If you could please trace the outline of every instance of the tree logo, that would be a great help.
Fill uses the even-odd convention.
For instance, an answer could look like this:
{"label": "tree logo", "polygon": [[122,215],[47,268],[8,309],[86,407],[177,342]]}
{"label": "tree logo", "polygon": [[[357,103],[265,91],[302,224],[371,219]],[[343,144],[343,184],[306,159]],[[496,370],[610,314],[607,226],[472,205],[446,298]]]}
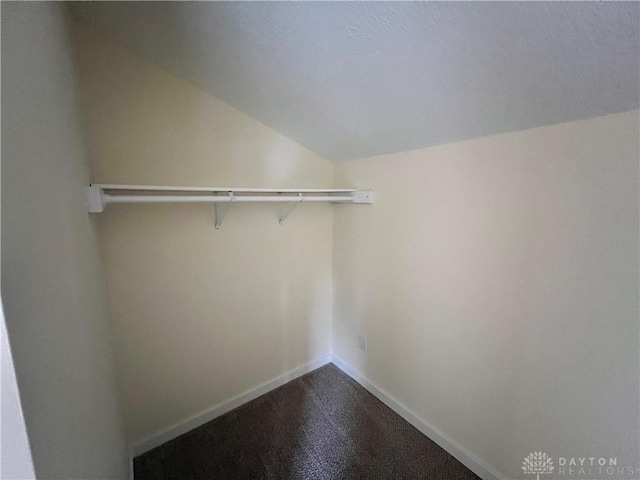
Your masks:
{"label": "tree logo", "polygon": [[552,459],[546,453],[540,452],[533,452],[524,458],[522,469],[526,474],[536,474],[536,480],[540,480],[540,474],[551,474],[554,470]]}

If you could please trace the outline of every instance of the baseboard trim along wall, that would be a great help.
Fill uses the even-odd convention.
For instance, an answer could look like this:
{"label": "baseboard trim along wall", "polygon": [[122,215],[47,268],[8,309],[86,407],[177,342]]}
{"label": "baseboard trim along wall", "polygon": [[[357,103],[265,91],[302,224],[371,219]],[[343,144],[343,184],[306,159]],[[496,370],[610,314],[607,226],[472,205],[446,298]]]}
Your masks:
{"label": "baseboard trim along wall", "polygon": [[412,425],[484,480],[502,480],[503,477],[438,430],[420,419],[403,405],[352,367],[334,355],[328,354],[292,370],[241,394],[228,401],[208,409],[153,435],[133,445],[131,449],[133,458],[153,449],[242,405],[328,363],[333,363],[342,371]]}
{"label": "baseboard trim along wall", "polygon": [[132,445],[131,452],[133,458],[149,451],[232,410],[301,376],[331,362],[332,358],[331,353],[307,363],[277,377],[243,393],[229,400],[188,418],[150,436],[143,440]]}
{"label": "baseboard trim along wall", "polygon": [[366,378],[366,377],[336,356],[332,355],[332,363],[358,383],[364,388],[399,415],[467,467],[471,471],[484,480],[503,480],[502,476],[486,465],[455,442],[449,438],[437,429],[420,419],[412,412],[389,394]]}

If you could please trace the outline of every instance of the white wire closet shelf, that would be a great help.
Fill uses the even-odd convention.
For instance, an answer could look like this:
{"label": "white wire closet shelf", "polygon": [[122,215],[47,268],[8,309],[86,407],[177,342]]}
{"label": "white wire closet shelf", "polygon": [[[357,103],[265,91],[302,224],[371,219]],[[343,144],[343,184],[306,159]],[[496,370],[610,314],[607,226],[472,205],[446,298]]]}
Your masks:
{"label": "white wire closet shelf", "polygon": [[224,216],[231,203],[280,203],[289,204],[280,217],[281,225],[295,207],[302,203],[309,202],[321,202],[351,204],[373,204],[373,192],[369,190],[345,189],[307,189],[273,188],[217,187],[163,186],[113,184],[90,184],[87,188],[87,196],[90,213],[102,213],[108,204],[117,203],[213,203],[215,210],[215,223],[216,229],[220,228]]}

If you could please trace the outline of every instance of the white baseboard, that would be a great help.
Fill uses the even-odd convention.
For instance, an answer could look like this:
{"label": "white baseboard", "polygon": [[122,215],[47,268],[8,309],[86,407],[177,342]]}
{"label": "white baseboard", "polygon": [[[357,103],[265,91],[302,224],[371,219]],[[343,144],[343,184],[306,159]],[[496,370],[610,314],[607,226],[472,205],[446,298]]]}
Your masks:
{"label": "white baseboard", "polygon": [[471,471],[484,480],[501,480],[503,477],[478,459],[452,440],[447,437],[437,429],[420,419],[403,405],[393,397],[370,381],[363,375],[334,355],[332,355],[332,362],[339,368],[386,405],[463,464]]}
{"label": "white baseboard", "polygon": [[132,459],[161,445],[230,411],[260,396],[324,365],[331,362],[332,356],[328,354],[292,370],[241,394],[227,401],[199,413],[152,435],[136,443],[131,446]]}

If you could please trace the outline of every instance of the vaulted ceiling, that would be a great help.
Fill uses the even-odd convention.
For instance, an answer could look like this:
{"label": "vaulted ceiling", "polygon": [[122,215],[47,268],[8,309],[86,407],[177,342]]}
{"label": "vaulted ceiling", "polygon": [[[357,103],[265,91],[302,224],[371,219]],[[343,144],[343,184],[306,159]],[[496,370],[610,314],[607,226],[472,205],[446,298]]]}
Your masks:
{"label": "vaulted ceiling", "polygon": [[343,160],[417,148],[640,108],[640,3],[605,2],[465,2],[457,3],[339,2],[73,2],[72,17],[127,46],[146,59],[187,80],[328,159]]}

